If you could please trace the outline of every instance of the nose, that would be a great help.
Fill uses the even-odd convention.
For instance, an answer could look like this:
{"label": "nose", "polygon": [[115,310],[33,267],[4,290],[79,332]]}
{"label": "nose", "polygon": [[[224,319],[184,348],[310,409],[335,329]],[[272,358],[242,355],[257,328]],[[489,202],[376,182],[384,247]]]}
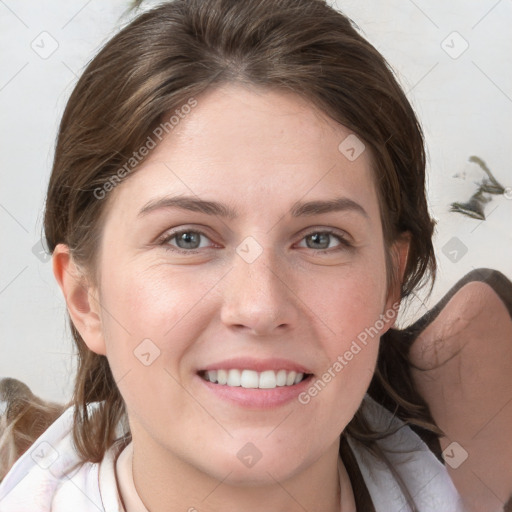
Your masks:
{"label": "nose", "polygon": [[223,299],[221,314],[221,321],[229,328],[246,331],[259,336],[275,334],[295,327],[300,314],[298,310],[300,302],[294,292],[291,274],[284,269],[282,265],[278,265],[271,249],[266,248],[256,260],[250,263],[235,253],[233,267],[224,280],[222,293]]}

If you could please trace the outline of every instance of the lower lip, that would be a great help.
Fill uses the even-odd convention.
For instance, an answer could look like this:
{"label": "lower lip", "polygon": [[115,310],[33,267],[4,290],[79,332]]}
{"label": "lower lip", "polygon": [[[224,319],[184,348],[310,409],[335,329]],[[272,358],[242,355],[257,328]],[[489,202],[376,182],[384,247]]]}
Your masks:
{"label": "lower lip", "polygon": [[298,397],[299,394],[305,391],[314,375],[310,375],[299,383],[291,386],[282,386],[269,389],[234,387],[213,383],[204,379],[196,374],[197,379],[211,392],[221,399],[229,401],[246,408],[265,409],[275,408],[290,402]]}

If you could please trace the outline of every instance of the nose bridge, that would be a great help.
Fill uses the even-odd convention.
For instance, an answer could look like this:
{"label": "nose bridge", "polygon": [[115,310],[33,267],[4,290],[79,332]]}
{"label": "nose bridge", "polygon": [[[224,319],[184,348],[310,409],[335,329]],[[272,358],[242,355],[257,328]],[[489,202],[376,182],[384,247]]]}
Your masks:
{"label": "nose bridge", "polygon": [[233,326],[243,326],[258,334],[269,334],[276,328],[283,325],[291,327],[296,319],[295,302],[292,297],[291,287],[283,276],[287,273],[281,264],[279,259],[271,247],[264,247],[251,237],[247,237],[237,248],[233,258],[233,268],[224,284],[223,296],[222,319],[225,324]]}

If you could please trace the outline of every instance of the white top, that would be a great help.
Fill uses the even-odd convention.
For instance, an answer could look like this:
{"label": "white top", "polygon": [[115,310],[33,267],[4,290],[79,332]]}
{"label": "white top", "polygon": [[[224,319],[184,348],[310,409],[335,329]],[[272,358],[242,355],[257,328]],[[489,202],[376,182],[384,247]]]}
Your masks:
{"label": "white top", "polygon": [[[30,449],[19,458],[0,484],[0,512],[114,512],[147,512],[134,487],[131,469],[131,443],[119,454],[119,448],[114,446],[107,451],[101,463],[83,463],[76,467],[80,461],[72,442],[73,407],[71,406],[37,439]],[[410,427],[406,426],[394,434],[378,442],[382,448],[400,450],[406,453],[386,453],[390,464],[402,478],[408,491],[415,501],[418,512],[464,512],[461,500],[444,466]],[[387,465],[369,453],[360,443],[349,437],[348,441],[353,451],[377,512],[407,512],[411,511],[401,490]],[[363,401],[362,410],[373,428],[380,430],[403,423],[389,412],[366,395]],[[126,501],[127,510],[122,506],[118,484]],[[98,404],[88,404],[92,408]]]}

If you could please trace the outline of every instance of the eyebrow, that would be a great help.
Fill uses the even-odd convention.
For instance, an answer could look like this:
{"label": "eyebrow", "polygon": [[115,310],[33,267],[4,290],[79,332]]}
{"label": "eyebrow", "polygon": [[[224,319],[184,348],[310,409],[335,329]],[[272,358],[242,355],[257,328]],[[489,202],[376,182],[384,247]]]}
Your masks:
{"label": "eyebrow", "polygon": [[[138,216],[143,216],[158,209],[175,208],[233,219],[237,218],[239,215],[237,210],[225,204],[214,201],[203,200],[192,196],[180,196],[170,197],[166,196],[149,202],[140,210]],[[318,200],[307,202],[295,202],[290,210],[290,214],[294,217],[312,216],[331,212],[348,211],[352,211],[365,217],[369,218],[368,214],[360,204],[346,197],[340,197],[328,200]]]}

